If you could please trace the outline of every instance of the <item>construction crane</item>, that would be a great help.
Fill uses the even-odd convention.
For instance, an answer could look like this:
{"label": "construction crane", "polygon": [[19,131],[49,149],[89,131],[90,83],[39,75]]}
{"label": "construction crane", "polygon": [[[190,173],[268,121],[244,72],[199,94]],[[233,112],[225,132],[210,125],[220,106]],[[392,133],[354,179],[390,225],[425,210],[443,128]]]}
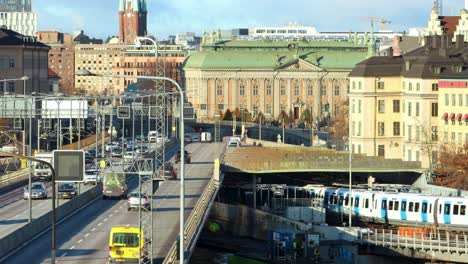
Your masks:
{"label": "construction crane", "polygon": [[373,23],[375,22],[379,22],[381,25],[381,30],[385,30],[385,24],[389,24],[392,22],[386,19],[375,17],[365,17],[367,18],[362,18],[362,20],[372,21],[371,22],[371,24],[373,28]]}

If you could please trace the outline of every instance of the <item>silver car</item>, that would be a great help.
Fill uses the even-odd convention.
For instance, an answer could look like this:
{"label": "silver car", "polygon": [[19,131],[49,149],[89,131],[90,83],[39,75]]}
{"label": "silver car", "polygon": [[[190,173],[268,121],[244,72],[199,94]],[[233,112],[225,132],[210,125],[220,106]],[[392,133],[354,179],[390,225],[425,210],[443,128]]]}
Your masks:
{"label": "silver car", "polygon": [[[33,182],[31,186],[31,199],[47,199],[47,188],[44,183],[40,182]],[[24,190],[24,200],[29,199],[29,195],[30,196],[28,187],[25,187]]]}
{"label": "silver car", "polygon": [[139,200],[139,193],[137,192],[133,192],[128,195],[127,205],[128,204],[127,210],[130,211],[133,209],[138,209],[140,206],[144,208],[149,209],[150,205],[150,201],[148,195],[147,197],[146,193],[141,193],[141,196]]}

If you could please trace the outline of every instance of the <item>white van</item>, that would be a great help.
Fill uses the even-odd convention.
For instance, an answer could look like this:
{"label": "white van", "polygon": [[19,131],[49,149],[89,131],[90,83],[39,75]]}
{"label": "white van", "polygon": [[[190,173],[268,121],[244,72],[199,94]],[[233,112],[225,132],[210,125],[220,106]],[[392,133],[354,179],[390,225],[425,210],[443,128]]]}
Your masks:
{"label": "white van", "polygon": [[204,143],[202,142],[207,142],[211,143],[212,141],[212,136],[210,132],[202,132],[201,135],[201,142]]}
{"label": "white van", "polygon": [[158,137],[158,135],[157,131],[149,131],[148,136],[148,141],[151,142],[156,142]]}

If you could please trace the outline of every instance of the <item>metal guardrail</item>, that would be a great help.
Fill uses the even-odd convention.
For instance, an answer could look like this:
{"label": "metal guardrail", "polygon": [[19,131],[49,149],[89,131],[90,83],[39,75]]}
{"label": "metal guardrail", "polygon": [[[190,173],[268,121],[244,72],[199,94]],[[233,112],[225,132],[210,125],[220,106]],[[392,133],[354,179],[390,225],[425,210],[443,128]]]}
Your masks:
{"label": "metal guardrail", "polygon": [[[219,164],[215,164],[214,169],[214,173],[195,206],[185,224],[184,229],[184,251],[188,248],[192,249],[195,245],[194,246],[193,240],[199,233],[202,227],[201,224],[207,213],[207,209],[212,202],[219,187],[219,181],[220,169]],[[178,256],[178,239],[176,239],[167,254],[164,260],[163,264],[172,264],[179,263]]]}

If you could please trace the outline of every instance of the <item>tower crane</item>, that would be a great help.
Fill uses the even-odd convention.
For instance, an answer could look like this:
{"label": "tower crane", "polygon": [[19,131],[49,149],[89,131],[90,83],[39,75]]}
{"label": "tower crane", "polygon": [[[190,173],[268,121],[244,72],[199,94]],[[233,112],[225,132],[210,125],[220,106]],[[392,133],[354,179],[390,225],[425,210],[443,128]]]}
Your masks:
{"label": "tower crane", "polygon": [[374,22],[379,22],[381,25],[381,30],[384,30],[385,28],[385,24],[389,24],[392,22],[389,20],[377,17],[365,17],[367,18],[362,18],[362,20],[372,21],[371,22],[372,27]]}

